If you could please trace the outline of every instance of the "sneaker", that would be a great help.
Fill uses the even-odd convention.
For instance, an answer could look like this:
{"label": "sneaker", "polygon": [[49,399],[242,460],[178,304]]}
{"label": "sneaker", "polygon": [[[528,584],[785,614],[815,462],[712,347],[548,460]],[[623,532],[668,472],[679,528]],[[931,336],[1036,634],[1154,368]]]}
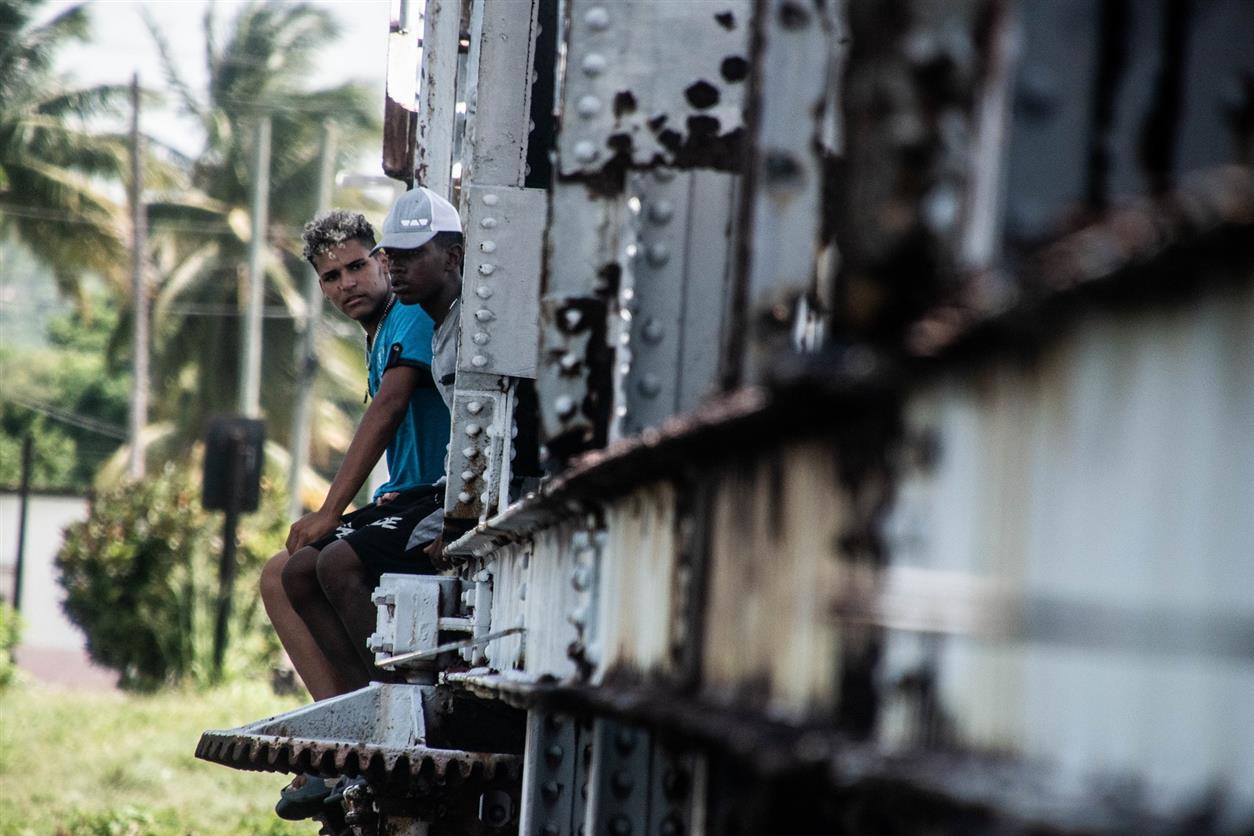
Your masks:
{"label": "sneaker", "polygon": [[305,780],[298,788],[290,785],[282,790],[280,799],[275,807],[275,813],[284,820],[295,821],[309,818],[322,811],[324,802],[333,788],[318,774],[306,773],[293,780],[293,784],[302,776]]}

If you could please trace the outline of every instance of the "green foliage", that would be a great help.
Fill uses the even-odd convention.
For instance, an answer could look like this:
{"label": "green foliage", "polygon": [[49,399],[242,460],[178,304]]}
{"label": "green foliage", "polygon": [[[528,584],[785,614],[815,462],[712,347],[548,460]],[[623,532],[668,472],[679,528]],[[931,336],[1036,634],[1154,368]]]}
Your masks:
{"label": "green foliage", "polygon": [[[84,631],[94,660],[121,673],[123,686],[143,690],[173,683],[207,684],[213,680],[212,649],[218,587],[218,565],[222,547],[221,515],[205,513],[201,505],[197,465],[180,467],[170,464],[160,473],[137,483],[126,483],[97,496],[88,519],[67,529],[63,548],[55,560],[67,593],[65,611]],[[256,583],[263,562],[283,545],[282,491],[263,479],[263,508],[241,519],[229,647],[224,675],[230,677],[264,670],[274,663],[278,647],[260,604]]]}
{"label": "green foliage", "polygon": [[197,760],[193,753],[199,734],[206,729],[228,728],[295,708],[302,700],[275,696],[263,681],[241,681],[207,691],[174,690],[144,693],[55,688],[28,682],[0,694],[0,836],[81,836],[101,834],[135,836],[181,836],[219,834],[245,836],[310,836],[316,828],[308,822],[290,823],[278,819],[271,810],[289,776],[244,772]]}
{"label": "green foliage", "polygon": [[37,489],[59,489],[81,492],[91,486],[97,467],[118,449],[127,415],[130,377],[126,370],[108,360],[105,349],[117,321],[116,309],[103,294],[95,297],[91,317],[81,307],[68,310],[49,321],[48,340],[53,349],[0,347],[0,373],[7,399],[0,403],[0,485],[15,486],[20,482],[22,439],[29,434],[33,443],[32,486]]}
{"label": "green foliage", "polygon": [[19,613],[6,603],[0,602],[0,692],[8,687],[15,679],[17,670],[13,660],[13,652],[19,643],[23,626]]}

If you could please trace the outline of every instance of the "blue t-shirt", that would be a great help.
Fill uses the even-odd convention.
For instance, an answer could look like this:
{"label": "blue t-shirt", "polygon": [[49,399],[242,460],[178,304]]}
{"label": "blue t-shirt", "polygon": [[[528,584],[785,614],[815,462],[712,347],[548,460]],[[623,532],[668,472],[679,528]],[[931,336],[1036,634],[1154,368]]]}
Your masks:
{"label": "blue t-shirt", "polygon": [[392,491],[400,491],[435,483],[444,474],[444,458],[450,434],[449,413],[430,375],[433,322],[419,306],[409,306],[395,303],[377,330],[368,358],[368,391],[372,397],[378,392],[385,370],[400,365],[417,367],[424,372],[410,400],[408,408],[386,450],[389,480],[375,492],[375,496]]}

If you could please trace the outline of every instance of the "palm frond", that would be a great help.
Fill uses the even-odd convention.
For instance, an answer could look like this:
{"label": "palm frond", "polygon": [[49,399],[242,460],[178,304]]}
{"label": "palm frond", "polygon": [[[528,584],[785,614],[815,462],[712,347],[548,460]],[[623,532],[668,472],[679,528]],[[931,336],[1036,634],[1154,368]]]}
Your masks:
{"label": "palm frond", "polygon": [[174,59],[169,41],[147,8],[141,8],[141,14],[146,26],[157,47],[163,70],[167,83],[179,98],[181,111],[196,118],[203,119],[203,110],[199,101],[190,87],[183,78]]}

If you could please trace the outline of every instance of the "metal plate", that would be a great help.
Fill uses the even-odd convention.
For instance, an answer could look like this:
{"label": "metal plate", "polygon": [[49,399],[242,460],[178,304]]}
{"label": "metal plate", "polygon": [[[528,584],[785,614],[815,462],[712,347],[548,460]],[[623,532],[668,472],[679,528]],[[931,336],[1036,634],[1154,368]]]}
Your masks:
{"label": "metal plate", "polygon": [[465,203],[466,256],[462,295],[461,336],[457,368],[478,373],[535,378],[539,332],[539,281],[547,210],[546,193],[542,190],[507,187],[469,186]]}
{"label": "metal plate", "polygon": [[[601,0],[574,0],[570,3],[567,69],[563,98],[563,129],[559,138],[559,170],[562,175],[595,172],[616,155],[625,155],[634,165],[669,163],[708,151],[717,158],[716,146],[741,132],[748,49],[750,5],[746,0],[681,2],[605,2]],[[719,162],[712,158],[690,161],[706,165]],[[727,168],[736,161],[723,160]]]}

